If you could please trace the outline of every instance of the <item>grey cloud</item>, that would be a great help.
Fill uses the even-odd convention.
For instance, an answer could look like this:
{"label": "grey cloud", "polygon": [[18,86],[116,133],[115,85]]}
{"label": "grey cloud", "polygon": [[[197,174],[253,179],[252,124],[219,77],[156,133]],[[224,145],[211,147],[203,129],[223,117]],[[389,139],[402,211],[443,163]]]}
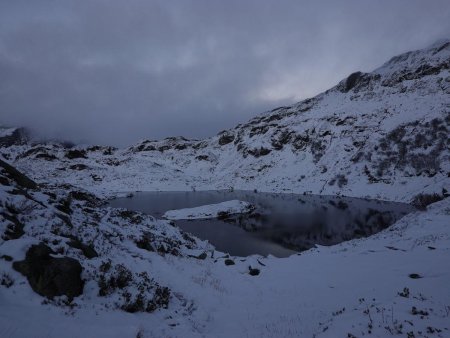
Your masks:
{"label": "grey cloud", "polygon": [[32,126],[43,135],[93,143],[129,144],[141,138],[158,138],[174,135],[193,137],[210,136],[265,110],[312,96],[330,87],[354,70],[370,71],[394,55],[407,50],[425,47],[440,38],[450,37],[450,4],[447,0],[423,1],[413,0],[383,1],[236,1],[193,0],[173,1],[118,1],[114,0],[70,1],[16,1],[0,0],[0,124]]}

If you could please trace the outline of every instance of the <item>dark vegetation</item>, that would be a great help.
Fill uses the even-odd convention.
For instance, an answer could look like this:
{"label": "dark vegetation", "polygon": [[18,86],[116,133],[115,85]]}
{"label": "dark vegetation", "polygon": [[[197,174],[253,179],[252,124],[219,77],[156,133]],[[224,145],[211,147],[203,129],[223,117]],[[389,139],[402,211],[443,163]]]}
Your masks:
{"label": "dark vegetation", "polygon": [[417,121],[402,125],[394,129],[384,137],[380,139],[377,145],[372,149],[355,157],[354,161],[357,162],[363,158],[371,163],[371,170],[368,166],[364,170],[370,181],[375,182],[382,177],[392,175],[395,171],[399,171],[406,176],[424,176],[431,177],[437,174],[441,168],[441,162],[445,153],[449,149],[450,143],[448,136],[448,127],[450,123],[450,117],[444,120],[437,118],[427,122]]}
{"label": "dark vegetation", "polygon": [[79,239],[75,236],[71,236],[71,238],[67,245],[73,248],[80,250],[86,258],[91,259],[99,256],[98,255],[98,254],[92,245],[89,245],[82,243],[80,239]]}
{"label": "dark vegetation", "polygon": [[428,205],[442,200],[445,198],[444,195],[436,194],[437,193],[431,194],[426,194],[422,193],[417,195],[413,198],[413,199],[411,203],[413,206],[420,210],[426,210]]}
{"label": "dark vegetation", "polygon": [[345,175],[342,174],[338,174],[332,179],[327,183],[331,186],[332,186],[337,182],[338,187],[341,188],[346,185],[348,184],[348,180]]}
{"label": "dark vegetation", "polygon": [[152,312],[159,308],[167,308],[170,300],[170,289],[166,287],[162,287],[152,279],[149,276],[147,272],[133,273],[122,264],[118,264],[112,267],[111,261],[104,261],[99,269],[100,273],[98,281],[99,292],[99,296],[106,297],[118,293],[120,297],[116,305],[123,310],[127,312]]}
{"label": "dark vegetation", "polygon": [[161,255],[170,254],[176,256],[180,255],[179,249],[181,242],[168,238],[169,237],[158,236],[151,232],[145,232],[140,239],[136,240],[136,245],[138,248],[146,250],[152,252],[156,252]]}
{"label": "dark vegetation", "polygon": [[0,277],[0,285],[5,287],[7,288],[11,287],[14,283],[14,281],[10,276],[9,274],[3,272]]}

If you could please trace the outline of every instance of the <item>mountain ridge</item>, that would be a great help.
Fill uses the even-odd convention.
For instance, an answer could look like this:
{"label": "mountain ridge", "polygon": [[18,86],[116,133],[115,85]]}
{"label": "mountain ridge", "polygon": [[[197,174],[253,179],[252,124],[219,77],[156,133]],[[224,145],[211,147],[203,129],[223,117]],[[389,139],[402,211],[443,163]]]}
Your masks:
{"label": "mountain ridge", "polygon": [[[370,73],[355,72],[325,92],[290,106],[276,108],[258,115],[244,123],[203,140],[190,140],[183,137],[171,137],[156,141],[144,140],[123,149],[95,146],[77,146],[84,156],[68,159],[67,149],[54,143],[35,145],[16,145],[3,152],[16,165],[38,180],[51,173],[57,180],[75,182],[101,194],[138,190],[242,189],[340,195],[407,201],[420,192],[438,192],[450,189],[446,179],[450,171],[448,133],[450,118],[450,40],[445,40],[425,49],[407,52],[394,57]],[[66,170],[55,170],[64,167],[69,160],[75,163]]]}

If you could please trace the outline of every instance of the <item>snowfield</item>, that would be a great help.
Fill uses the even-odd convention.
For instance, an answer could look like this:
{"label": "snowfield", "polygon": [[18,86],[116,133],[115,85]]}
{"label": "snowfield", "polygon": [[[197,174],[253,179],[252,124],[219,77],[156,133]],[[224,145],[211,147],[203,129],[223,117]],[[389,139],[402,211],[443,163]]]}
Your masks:
{"label": "snowfield", "polygon": [[[212,249],[205,260],[143,252],[133,255],[125,255],[125,251],[114,249],[105,256],[137,271],[147,271],[171,289],[173,295],[169,307],[152,313],[131,314],[105,307],[97,295],[97,286],[93,283],[85,285],[85,295],[75,300],[76,307],[57,306],[53,303],[42,305],[43,298],[31,291],[24,277],[10,268],[10,263],[0,260],[0,268],[14,279],[14,285],[8,288],[1,288],[0,324],[2,337],[135,337],[139,334],[143,337],[318,337],[332,337],[369,335],[375,337],[406,336],[408,332],[414,332],[416,337],[449,337],[450,324],[450,271],[448,264],[450,257],[450,200],[446,199],[433,205],[425,212],[416,212],[405,217],[389,229],[367,239],[354,240],[330,247],[321,247],[283,259],[268,257],[229,258]],[[18,259],[23,259],[25,247],[30,244],[30,239],[9,242],[0,247],[0,255],[10,255]],[[260,270],[259,276],[249,275],[249,267]],[[225,265],[226,259],[234,261],[235,265]],[[27,325],[23,325],[23,317],[26,312]]]}
{"label": "snowfield", "polygon": [[194,219],[201,219],[216,218],[222,214],[224,216],[229,215],[246,213],[250,212],[255,208],[249,203],[244,201],[234,200],[219,203],[202,206],[191,208],[187,208],[175,210],[170,210],[166,212],[163,216],[163,218],[171,220]]}
{"label": "snowfield", "polygon": [[[354,73],[329,90],[311,99],[264,113],[246,123],[204,140],[189,140],[179,137],[156,141],[145,140],[125,149],[101,146],[69,146],[55,142],[38,142],[27,138],[23,130],[3,129],[0,135],[0,337],[142,337],[434,337],[450,337],[450,200],[448,196],[450,171],[448,130],[450,125],[450,41],[445,41],[425,49],[396,56],[372,73]],[[282,259],[269,256],[232,257],[172,225],[168,220],[158,220],[150,215],[105,206],[105,198],[142,190],[208,190],[232,189],[355,196],[409,202],[419,193],[435,193],[441,200],[406,216],[387,229],[368,238],[354,240],[328,247],[320,246]],[[252,206],[239,200],[212,205],[166,212],[167,219],[215,217],[220,212],[248,212]]]}

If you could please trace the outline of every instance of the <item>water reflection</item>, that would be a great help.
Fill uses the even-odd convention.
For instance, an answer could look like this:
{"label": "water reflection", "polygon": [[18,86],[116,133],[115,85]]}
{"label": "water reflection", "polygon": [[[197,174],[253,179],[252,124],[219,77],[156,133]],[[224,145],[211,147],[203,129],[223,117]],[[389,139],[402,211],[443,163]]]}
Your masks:
{"label": "water reflection", "polygon": [[236,199],[247,201],[255,205],[256,209],[254,213],[245,215],[235,215],[223,220],[181,220],[175,222],[179,227],[203,239],[209,240],[217,249],[234,255],[245,256],[252,254],[287,256],[297,251],[307,250],[316,244],[331,245],[355,238],[365,237],[383,230],[414,208],[405,204],[362,199],[307,195],[264,193],[258,193],[247,191],[201,191],[197,192],[149,192],[137,193],[131,198],[122,198],[111,201],[111,205],[145,212],[160,218],[167,210],[193,207]]}

